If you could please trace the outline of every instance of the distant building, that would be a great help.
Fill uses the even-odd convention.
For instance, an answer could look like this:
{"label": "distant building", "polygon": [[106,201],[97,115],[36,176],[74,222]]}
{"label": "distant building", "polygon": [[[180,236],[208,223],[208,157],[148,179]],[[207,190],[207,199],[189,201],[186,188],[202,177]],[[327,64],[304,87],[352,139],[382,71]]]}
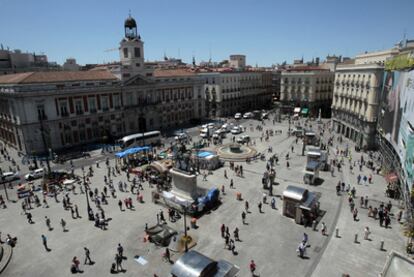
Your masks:
{"label": "distant building", "polygon": [[298,112],[300,111],[302,115],[308,115],[315,117],[319,115],[319,109],[324,117],[329,117],[333,91],[334,73],[326,69],[320,67],[305,66],[301,67],[295,67],[282,71],[281,76],[281,87],[280,100],[282,104],[282,111],[289,113]]}
{"label": "distant building", "polygon": [[0,51],[0,75],[6,74],[33,71],[59,70],[59,66],[55,63],[49,63],[46,55],[42,54],[38,55],[34,53],[24,53],[20,50],[16,50],[12,51],[1,48]]}
{"label": "distant building", "polygon": [[62,66],[64,71],[78,71],[80,70],[80,66],[76,63],[76,59],[72,58],[68,58]]}
{"label": "distant building", "polygon": [[229,64],[230,67],[233,68],[237,69],[241,69],[246,67],[246,56],[244,55],[230,55]]}
{"label": "distant building", "polygon": [[410,40],[404,39],[398,43],[392,48],[380,51],[366,52],[355,57],[355,64],[370,64],[374,63],[382,65],[384,65],[386,60],[390,59],[394,57],[403,52],[414,50],[414,40]]}

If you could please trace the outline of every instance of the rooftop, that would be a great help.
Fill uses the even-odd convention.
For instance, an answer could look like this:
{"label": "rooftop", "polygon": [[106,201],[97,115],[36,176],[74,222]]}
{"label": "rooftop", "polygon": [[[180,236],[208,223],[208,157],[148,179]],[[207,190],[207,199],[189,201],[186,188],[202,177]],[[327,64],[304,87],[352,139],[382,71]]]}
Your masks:
{"label": "rooftop", "polygon": [[179,68],[175,69],[155,69],[153,73],[153,76],[156,77],[170,77],[179,76],[177,77],[184,76],[192,76],[196,75],[195,73],[187,69],[183,68]]}
{"label": "rooftop", "polygon": [[60,71],[38,72],[29,72],[25,73],[9,74],[0,76],[0,84],[22,84],[45,83],[67,82],[70,81],[82,81],[105,80],[118,80],[113,74],[108,71],[104,70],[98,70],[96,71]]}

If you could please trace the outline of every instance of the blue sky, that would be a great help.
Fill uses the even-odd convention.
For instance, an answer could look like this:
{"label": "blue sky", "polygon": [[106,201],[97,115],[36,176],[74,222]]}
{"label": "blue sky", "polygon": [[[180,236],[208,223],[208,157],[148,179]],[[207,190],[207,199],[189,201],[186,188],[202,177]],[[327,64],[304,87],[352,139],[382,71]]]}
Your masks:
{"label": "blue sky", "polygon": [[169,56],[179,57],[190,63],[194,54],[197,61],[209,59],[210,51],[213,60],[217,61],[228,58],[230,54],[246,54],[248,64],[270,65],[277,62],[290,61],[303,55],[306,61],[318,56],[323,58],[328,54],[353,56],[366,50],[370,51],[388,48],[401,39],[405,31],[408,38],[414,38],[414,0],[285,0],[204,0],[79,0],[0,0],[0,43],[11,48],[32,52],[43,52],[48,55],[50,61],[61,63],[68,57],[75,57],[80,64],[114,61],[119,59],[117,51],[105,52],[106,49],[117,48],[123,36],[123,23],[130,10],[138,25],[138,29],[145,43],[145,58],[151,60],[162,59],[164,52]]}

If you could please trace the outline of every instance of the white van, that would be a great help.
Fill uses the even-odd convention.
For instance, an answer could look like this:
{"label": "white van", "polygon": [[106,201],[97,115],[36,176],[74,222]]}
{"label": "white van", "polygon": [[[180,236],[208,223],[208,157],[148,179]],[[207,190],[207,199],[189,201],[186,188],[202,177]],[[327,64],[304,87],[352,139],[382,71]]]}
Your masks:
{"label": "white van", "polygon": [[38,168],[40,169],[37,169],[25,175],[25,180],[29,181],[35,179],[42,178],[44,175],[44,169],[42,168]]}
{"label": "white van", "polygon": [[0,177],[0,183],[9,182],[19,179],[20,179],[19,174],[19,172],[4,172]]}

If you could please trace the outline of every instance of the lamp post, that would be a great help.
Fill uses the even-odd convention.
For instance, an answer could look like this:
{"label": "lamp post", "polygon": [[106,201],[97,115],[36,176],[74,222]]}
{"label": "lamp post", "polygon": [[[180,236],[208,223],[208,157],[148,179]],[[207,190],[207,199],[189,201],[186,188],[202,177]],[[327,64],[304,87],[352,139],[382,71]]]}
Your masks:
{"label": "lamp post", "polygon": [[92,209],[90,206],[89,199],[89,191],[85,178],[85,173],[84,168],[82,168],[83,178],[83,184],[85,187],[86,201],[87,205],[88,219],[91,221],[95,220],[94,219],[94,217]]}

